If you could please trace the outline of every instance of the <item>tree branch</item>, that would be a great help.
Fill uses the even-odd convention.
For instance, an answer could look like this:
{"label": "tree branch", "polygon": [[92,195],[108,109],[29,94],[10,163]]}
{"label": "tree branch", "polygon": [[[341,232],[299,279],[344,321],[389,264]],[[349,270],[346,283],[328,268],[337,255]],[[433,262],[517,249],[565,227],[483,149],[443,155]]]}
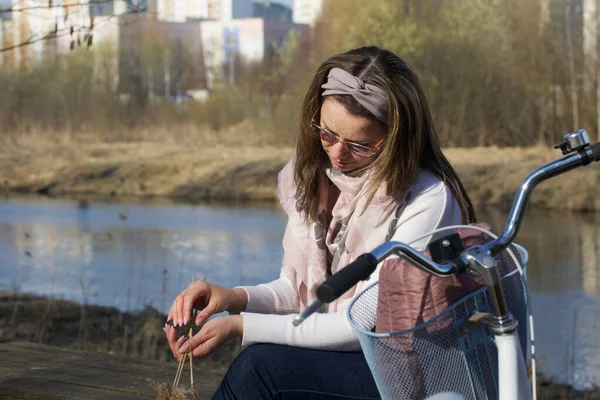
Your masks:
{"label": "tree branch", "polygon": [[[66,27],[49,32],[45,34],[39,35],[34,35],[25,40],[24,41],[0,48],[0,53],[6,52],[12,50],[30,45],[42,41],[49,40],[70,35],[74,33],[78,33],[83,29],[85,29],[85,27],[76,26],[76,30],[71,26]],[[122,16],[128,15],[141,14],[145,12],[144,10],[140,9],[136,9],[120,14],[115,14],[110,16],[110,18],[118,18]],[[95,28],[102,24],[102,22],[94,27]],[[103,21],[105,24],[109,20]],[[118,23],[121,26],[126,25]]]}

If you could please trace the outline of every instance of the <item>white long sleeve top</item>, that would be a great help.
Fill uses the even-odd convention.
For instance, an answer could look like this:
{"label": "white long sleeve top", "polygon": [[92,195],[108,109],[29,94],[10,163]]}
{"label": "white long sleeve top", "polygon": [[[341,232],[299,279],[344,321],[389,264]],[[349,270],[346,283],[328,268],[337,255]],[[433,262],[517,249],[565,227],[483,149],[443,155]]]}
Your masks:
{"label": "white long sleeve top", "polygon": [[[243,334],[242,345],[246,346],[257,343],[270,343],[325,350],[350,351],[358,350],[360,346],[343,310],[333,313],[324,313],[314,314],[297,327],[293,326],[293,320],[300,311],[300,301],[295,288],[291,281],[282,273],[278,279],[269,283],[252,286],[241,286],[248,293],[248,303],[243,316]],[[440,227],[462,223],[462,217],[460,208],[448,187],[438,178],[426,169],[419,173],[416,183],[411,190],[411,196],[397,224],[397,228],[391,240],[407,243],[420,250],[426,247],[431,238],[414,241]],[[360,282],[356,293],[378,280],[380,264],[369,280]]]}

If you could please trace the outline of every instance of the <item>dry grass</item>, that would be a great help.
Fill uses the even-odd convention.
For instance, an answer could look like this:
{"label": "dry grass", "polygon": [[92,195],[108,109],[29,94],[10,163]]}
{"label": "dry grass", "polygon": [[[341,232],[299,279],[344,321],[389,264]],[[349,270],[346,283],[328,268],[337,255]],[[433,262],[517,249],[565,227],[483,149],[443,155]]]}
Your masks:
{"label": "dry grass", "polygon": [[[256,201],[276,202],[276,177],[278,172],[293,155],[293,147],[268,144],[265,139],[240,125],[237,132],[205,132],[205,137],[191,140],[117,142],[105,143],[98,142],[48,141],[21,138],[18,143],[9,143],[0,150],[0,163],[3,179],[0,183],[0,191],[7,193],[38,193],[62,196],[98,195],[102,196],[173,197],[189,200]],[[510,205],[518,186],[533,169],[560,156],[559,151],[544,147],[512,148],[480,147],[444,149],[446,154],[461,176],[474,202],[478,205],[506,207]],[[596,166],[588,166],[541,184],[532,197],[532,204],[537,207],[583,211],[600,210],[600,198],[597,194],[600,187],[600,169]],[[241,140],[247,136],[253,140]]]}
{"label": "dry grass", "polygon": [[158,383],[153,381],[149,381],[150,385],[156,389],[157,393],[156,400],[193,400],[200,399],[196,392],[192,390],[188,390],[165,383]]}

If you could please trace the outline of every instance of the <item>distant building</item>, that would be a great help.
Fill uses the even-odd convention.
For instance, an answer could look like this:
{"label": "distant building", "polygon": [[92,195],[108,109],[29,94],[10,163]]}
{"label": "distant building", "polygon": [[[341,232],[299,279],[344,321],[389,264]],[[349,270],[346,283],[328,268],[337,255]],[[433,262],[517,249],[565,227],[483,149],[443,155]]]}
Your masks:
{"label": "distant building", "polygon": [[144,14],[157,15],[158,0],[109,0],[93,1],[85,0],[89,2],[90,15],[94,17],[112,17],[117,18],[124,15],[133,13],[138,14]]}
{"label": "distant building", "polygon": [[207,19],[209,16],[209,0],[153,0],[157,2],[157,19],[170,22],[185,22],[189,19]]}
{"label": "distant building", "polygon": [[[44,59],[67,53],[80,47],[89,47],[91,51],[102,56],[95,58],[102,64],[100,70],[112,90],[143,101],[156,97],[178,97],[192,91],[197,92],[235,82],[237,68],[247,63],[268,62],[277,47],[285,41],[291,30],[303,31],[308,25],[292,23],[292,10],[288,7],[265,0],[111,0],[104,1],[52,0],[54,7],[37,9],[33,12],[0,13],[0,41],[2,48],[17,46],[14,50],[0,53],[0,66],[8,68],[27,68]],[[40,0],[11,0],[14,7],[28,7],[35,4]],[[29,40],[33,41],[30,45],[18,46]]]}
{"label": "distant building", "polygon": [[119,82],[118,87],[119,93],[127,93],[138,101],[145,101],[157,97],[178,98],[188,92],[206,88],[206,82],[202,49],[202,38],[199,22],[195,20],[189,20],[184,23],[163,21],[151,18],[137,18],[132,15],[124,17],[119,34],[118,69]]}
{"label": "distant building", "polygon": [[235,19],[227,21],[201,21],[200,25],[203,42],[203,55],[208,87],[212,89],[230,83],[234,83],[236,74],[235,68],[240,63],[247,63],[263,61],[272,55],[274,46],[280,46],[288,36],[291,30],[301,31],[305,29],[307,25],[297,24],[282,20],[268,20],[261,18],[247,18],[245,19]]}
{"label": "distant building", "polygon": [[323,0],[294,0],[293,7],[293,22],[299,24],[304,24],[313,25],[321,13],[323,5]]}
{"label": "distant building", "polygon": [[[54,44],[51,38],[68,33],[68,24],[76,19],[79,24],[83,23],[83,19],[78,14],[79,8],[69,1],[60,2],[60,6],[49,8],[41,8],[36,0],[12,0],[1,4],[4,9],[8,8],[14,11],[10,13],[2,13],[0,32],[2,44],[2,48],[15,47],[12,51],[0,52],[0,61],[4,67],[25,69],[38,62],[53,51]],[[67,11],[73,11],[73,15],[65,16]],[[85,15],[89,20],[89,14],[85,11]]]}
{"label": "distant building", "polygon": [[293,13],[290,8],[278,3],[273,3],[269,1],[255,1],[253,4],[253,17],[257,17],[262,18],[268,20],[277,20],[292,21],[292,17]]}
{"label": "distant building", "polygon": [[9,0],[0,0],[0,21],[7,21],[12,19],[12,13],[9,11],[11,7],[11,1]]}
{"label": "distant building", "polygon": [[228,21],[233,19],[262,18],[270,20],[283,20],[292,21],[292,11],[290,8],[270,0],[221,0],[221,11],[220,18],[214,18],[224,21]]}
{"label": "distant building", "polygon": [[207,19],[221,20],[223,13],[223,0],[207,0]]}

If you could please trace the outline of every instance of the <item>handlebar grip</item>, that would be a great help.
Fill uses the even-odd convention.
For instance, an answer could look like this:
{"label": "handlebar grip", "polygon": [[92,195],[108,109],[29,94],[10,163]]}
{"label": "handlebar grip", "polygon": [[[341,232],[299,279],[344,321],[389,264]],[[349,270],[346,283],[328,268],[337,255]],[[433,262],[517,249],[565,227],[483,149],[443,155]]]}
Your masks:
{"label": "handlebar grip", "polygon": [[599,161],[600,161],[600,143],[596,143],[590,147],[591,153],[590,159],[594,162]]}
{"label": "handlebar grip", "polygon": [[329,278],[317,288],[317,299],[323,303],[329,303],[338,298],[361,280],[367,280],[377,267],[377,260],[371,253],[366,253],[361,255],[354,261]]}

